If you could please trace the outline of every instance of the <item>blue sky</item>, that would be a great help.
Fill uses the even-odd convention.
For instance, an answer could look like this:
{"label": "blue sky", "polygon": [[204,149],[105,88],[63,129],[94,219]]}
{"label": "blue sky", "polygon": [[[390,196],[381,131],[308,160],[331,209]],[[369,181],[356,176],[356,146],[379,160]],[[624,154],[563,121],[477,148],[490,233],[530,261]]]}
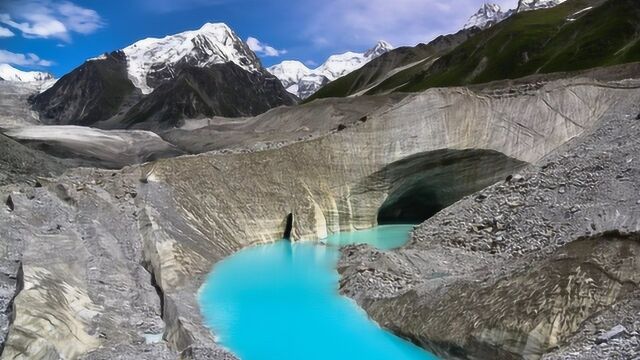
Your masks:
{"label": "blue sky", "polygon": [[[380,39],[388,41],[395,46],[410,45],[428,41],[439,35],[453,32],[459,29],[485,0],[73,0],[0,0],[0,63],[8,63],[25,70],[33,69],[49,71],[60,77],[87,59],[108,51],[119,49],[145,37],[159,37],[187,30],[196,29],[206,22],[225,22],[243,39],[254,38],[253,43],[260,42],[263,50],[258,53],[266,66],[288,59],[304,61],[311,67],[324,61],[329,55],[346,51],[364,51]],[[494,0],[505,8],[515,7],[517,0]]]}

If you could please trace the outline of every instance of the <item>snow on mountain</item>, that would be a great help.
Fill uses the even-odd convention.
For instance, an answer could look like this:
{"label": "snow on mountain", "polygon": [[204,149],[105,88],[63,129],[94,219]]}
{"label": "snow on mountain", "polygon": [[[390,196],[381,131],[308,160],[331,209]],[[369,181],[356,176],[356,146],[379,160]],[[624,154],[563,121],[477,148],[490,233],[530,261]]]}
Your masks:
{"label": "snow on mountain", "polygon": [[394,49],[394,47],[389,43],[383,40],[379,40],[373,48],[369,49],[364,55],[365,59],[370,59],[369,61],[382,55],[385,53],[390,51]]}
{"label": "snow on mountain", "polygon": [[485,29],[503,20],[507,17],[510,16],[512,11],[506,12],[508,13],[503,12],[500,6],[496,4],[484,4],[476,13],[469,18],[468,22],[464,25],[463,29],[468,29],[473,27],[477,27],[481,29]]}
{"label": "snow on mountain", "polygon": [[490,3],[486,3],[473,15],[472,15],[462,29],[468,29],[473,27],[477,27],[481,29],[486,29],[500,22],[514,14],[520,12],[553,7],[565,2],[567,0],[519,0],[516,9],[511,9],[507,11],[503,11],[499,5]]}
{"label": "snow on mountain", "polygon": [[259,70],[261,66],[257,57],[249,48],[225,23],[207,23],[198,30],[188,31],[160,38],[147,38],[139,41],[123,49],[127,59],[127,68],[130,81],[145,94],[150,94],[158,81],[173,77],[177,66],[184,63],[199,67],[232,62],[250,72]]}
{"label": "snow on mountain", "polygon": [[515,12],[520,12],[533,10],[546,8],[550,8],[559,5],[567,0],[519,0],[518,6]]}
{"label": "snow on mountain", "polygon": [[44,82],[54,80],[54,75],[44,72],[30,71],[23,71],[19,70],[8,64],[0,64],[0,78],[6,81],[23,82]]}
{"label": "snow on mountain", "polygon": [[309,97],[327,83],[346,75],[353,71],[358,69],[379,56],[393,49],[393,46],[384,41],[379,41],[375,46],[364,53],[348,52],[331,56],[321,65],[315,69],[310,69],[299,61],[285,61],[266,69],[272,74],[280,79],[289,92],[303,99]]}
{"label": "snow on mountain", "polygon": [[327,76],[319,74],[311,74],[305,76],[301,78],[295,86],[297,86],[297,91],[296,95],[303,99],[305,99],[309,97],[319,90],[322,87],[331,81]]}
{"label": "snow on mountain", "polygon": [[294,61],[288,60],[281,63],[268,68],[268,71],[279,79],[282,83],[285,88],[288,88],[295,84],[302,78],[312,73],[312,70],[299,61]]}

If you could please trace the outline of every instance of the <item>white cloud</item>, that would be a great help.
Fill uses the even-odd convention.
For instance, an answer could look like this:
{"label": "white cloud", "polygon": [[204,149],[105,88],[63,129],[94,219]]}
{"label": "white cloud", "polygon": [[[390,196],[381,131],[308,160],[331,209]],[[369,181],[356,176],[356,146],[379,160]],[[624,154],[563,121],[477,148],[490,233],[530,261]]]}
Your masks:
{"label": "white cloud", "polygon": [[0,26],[0,38],[13,37],[15,34],[10,30],[6,28]]}
{"label": "white cloud", "polygon": [[[427,42],[440,35],[458,31],[471,15],[475,13],[486,0],[379,0],[326,0],[319,2],[308,0],[298,10],[303,18],[308,19],[307,25],[301,35],[310,40],[314,46],[320,48],[342,48],[367,47],[382,39],[389,40],[394,46],[415,45],[421,42]],[[506,9],[515,7],[517,0],[499,0],[498,3]]]}
{"label": "white cloud", "polygon": [[104,22],[98,13],[94,10],[81,7],[69,1],[47,0],[8,0],[0,9],[0,22],[21,32],[25,38],[55,38],[70,43],[72,33],[89,34],[104,26]]}
{"label": "white cloud", "polygon": [[261,42],[257,39],[253,37],[249,37],[246,42],[250,49],[259,55],[270,57],[275,57],[283,55],[288,52],[285,50],[280,50],[276,49],[269,45]]}
{"label": "white cloud", "polygon": [[96,11],[78,6],[70,2],[62,2],[57,7],[58,13],[63,16],[63,21],[69,30],[82,34],[89,34],[94,32],[105,25],[100,16]]}
{"label": "white cloud", "polygon": [[36,54],[30,53],[24,54],[18,53],[14,53],[0,48],[0,63],[6,63],[14,65],[23,66],[34,66],[47,67],[53,65],[53,62],[46,60],[40,59]]}

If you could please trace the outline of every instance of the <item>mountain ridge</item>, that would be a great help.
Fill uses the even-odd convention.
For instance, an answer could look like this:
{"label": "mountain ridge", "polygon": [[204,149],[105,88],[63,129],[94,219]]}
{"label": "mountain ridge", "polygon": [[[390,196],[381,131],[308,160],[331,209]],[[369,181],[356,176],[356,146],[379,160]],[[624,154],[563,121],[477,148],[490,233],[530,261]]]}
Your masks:
{"label": "mountain ridge", "polygon": [[55,80],[55,77],[51,74],[46,72],[34,71],[23,71],[18,69],[14,67],[9,64],[4,63],[0,63],[0,78],[1,80],[17,82],[44,82],[48,81]]}
{"label": "mountain ridge", "polygon": [[310,69],[300,61],[292,60],[286,60],[280,63],[267,68],[270,73],[279,78],[287,90],[301,98],[306,99],[326,84],[350,73],[360,68],[376,58],[389,51],[393,50],[393,46],[384,40],[379,40],[375,46],[363,53],[349,52],[329,56],[325,62],[314,69]]}
{"label": "mountain ridge", "polygon": [[[134,124],[143,124],[149,129],[175,126],[185,117],[221,116],[230,117],[253,116],[278,106],[295,104],[297,100],[284,89],[275,76],[267,72],[256,55],[225,23],[206,23],[201,28],[159,38],[145,38],[122,49],[90,59],[59,80],[52,88],[33,98],[33,104],[45,123],[93,126],[109,128],[125,128]],[[192,69],[204,69],[202,78],[188,76]],[[234,78],[220,72],[219,68],[229,69]],[[211,77],[214,73],[219,78],[225,78],[226,82],[222,83]],[[154,95],[155,89],[163,88],[163,96]],[[175,92],[166,92],[167,88],[181,89]],[[177,108],[170,108],[164,104],[174,104]],[[171,121],[167,121],[167,116],[172,116]]]}
{"label": "mountain ridge", "polygon": [[480,8],[475,14],[471,16],[467,22],[463,27],[463,29],[468,29],[473,27],[477,27],[481,29],[485,29],[505,19],[513,14],[515,10],[508,10],[507,12],[503,12],[502,8],[498,4],[490,3],[484,3]]}

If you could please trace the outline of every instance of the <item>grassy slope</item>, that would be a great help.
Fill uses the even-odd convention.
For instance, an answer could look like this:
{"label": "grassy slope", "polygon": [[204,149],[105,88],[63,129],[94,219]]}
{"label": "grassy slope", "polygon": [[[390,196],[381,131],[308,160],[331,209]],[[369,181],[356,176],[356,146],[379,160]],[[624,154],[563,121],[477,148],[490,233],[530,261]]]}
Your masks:
{"label": "grassy slope", "polygon": [[640,61],[640,0],[610,0],[598,7],[579,15],[575,21],[566,20],[578,11],[603,2],[598,0],[571,0],[554,8],[517,14],[501,23],[476,35],[435,62],[430,68],[415,75],[411,81],[398,90],[403,91],[420,91],[431,87],[448,86],[480,83],[509,78],[517,78],[532,74],[579,70],[600,66],[612,65],[635,61]]}
{"label": "grassy slope", "polygon": [[386,73],[394,68],[417,61],[421,60],[432,55],[434,53],[424,45],[420,45],[416,47],[406,47],[393,50],[394,54],[386,54],[372,61],[363,67],[348,74],[326,85],[308,99],[310,101],[317,98],[336,97],[345,97],[364,89],[369,85],[374,83],[379,79],[383,78]]}
{"label": "grassy slope", "polygon": [[[405,84],[416,74],[424,70],[439,56],[447,53],[480,30],[474,29],[466,29],[453,34],[440,36],[427,44],[420,44],[414,47],[403,47],[395,49],[378,57],[359,69],[326,85],[304,102],[308,102],[318,98],[337,97],[345,97],[370,88],[366,93],[370,95],[386,92],[385,87],[393,88]],[[394,75],[391,79],[383,81],[391,71],[413,63],[417,64]],[[383,83],[377,85],[378,81]]]}

